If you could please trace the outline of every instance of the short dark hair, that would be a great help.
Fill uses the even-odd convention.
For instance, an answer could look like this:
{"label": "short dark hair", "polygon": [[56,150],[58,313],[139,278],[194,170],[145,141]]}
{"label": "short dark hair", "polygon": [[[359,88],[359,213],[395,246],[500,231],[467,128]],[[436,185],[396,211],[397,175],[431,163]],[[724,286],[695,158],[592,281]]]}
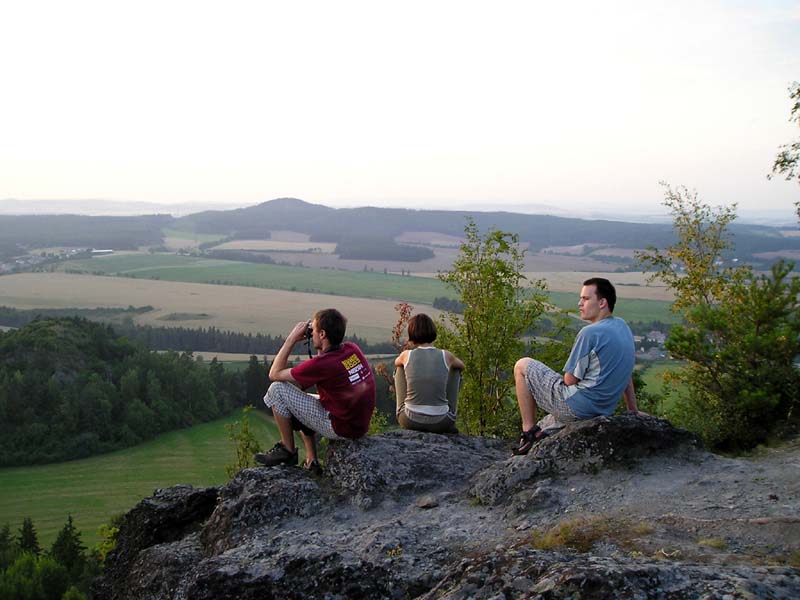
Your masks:
{"label": "short dark hair", "polygon": [[314,315],[314,320],[316,320],[318,330],[325,330],[327,338],[332,345],[336,345],[341,344],[345,334],[347,320],[338,310],[331,308],[318,310]]}
{"label": "short dark hair", "polygon": [[427,314],[421,313],[411,317],[408,323],[408,329],[409,341],[416,344],[431,343],[436,339],[437,335],[436,327],[432,319]]}
{"label": "short dark hair", "polygon": [[606,299],[609,311],[613,313],[616,301],[616,292],[614,286],[608,279],[596,277],[593,277],[583,282],[584,286],[596,285],[596,294],[598,298]]}

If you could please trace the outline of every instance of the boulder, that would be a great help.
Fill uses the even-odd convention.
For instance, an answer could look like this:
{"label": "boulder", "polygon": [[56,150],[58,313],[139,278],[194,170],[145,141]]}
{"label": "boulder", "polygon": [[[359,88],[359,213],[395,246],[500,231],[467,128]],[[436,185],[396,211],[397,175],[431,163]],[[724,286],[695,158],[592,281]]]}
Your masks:
{"label": "boulder", "polygon": [[527,455],[510,457],[498,464],[494,464],[474,477],[471,494],[483,504],[496,505],[511,498],[515,489],[522,486],[528,487],[539,479],[559,474],[566,475],[579,472],[588,473],[597,473],[603,469],[616,466],[629,466],[638,461],[658,455],[690,454],[703,446],[699,437],[685,430],[673,427],[668,421],[648,416],[627,415],[600,417],[568,424],[561,430],[537,443]]}

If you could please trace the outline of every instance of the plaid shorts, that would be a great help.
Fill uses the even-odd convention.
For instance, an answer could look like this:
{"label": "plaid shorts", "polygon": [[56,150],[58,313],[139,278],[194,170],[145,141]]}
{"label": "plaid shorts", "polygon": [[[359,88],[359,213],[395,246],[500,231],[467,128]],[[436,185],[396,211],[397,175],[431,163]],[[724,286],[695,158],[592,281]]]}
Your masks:
{"label": "plaid shorts", "polygon": [[553,422],[563,423],[578,420],[566,402],[567,395],[567,388],[561,375],[539,361],[532,359],[528,363],[526,370],[526,384],[534,399],[537,406],[551,415],[550,419],[545,419],[538,425],[544,429],[553,426]]}
{"label": "plaid shorts", "polygon": [[264,398],[265,405],[272,409],[273,413],[288,419],[292,419],[294,429],[302,431],[308,435],[315,432],[329,439],[341,439],[334,431],[330,421],[330,414],[322,405],[317,395],[306,393],[290,383],[284,382],[272,382]]}

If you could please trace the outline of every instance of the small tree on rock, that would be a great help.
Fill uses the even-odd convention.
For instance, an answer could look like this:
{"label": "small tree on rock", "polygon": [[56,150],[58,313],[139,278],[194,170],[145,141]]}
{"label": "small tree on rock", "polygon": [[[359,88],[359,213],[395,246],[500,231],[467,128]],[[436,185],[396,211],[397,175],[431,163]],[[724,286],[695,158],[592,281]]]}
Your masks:
{"label": "small tree on rock", "polygon": [[463,314],[448,312],[440,325],[438,345],[447,348],[465,362],[459,405],[459,425],[466,433],[503,435],[517,430],[518,417],[512,392],[514,384],[512,373],[514,362],[522,356],[525,348],[520,336],[544,313],[546,296],[544,283],[539,280],[523,285],[524,250],[520,249],[518,235],[492,229],[482,236],[471,219],[465,228],[466,241],[460,246],[460,253],[449,272],[439,273],[439,279],[453,287],[464,307]]}
{"label": "small tree on rock", "polygon": [[749,266],[726,266],[722,253],[732,247],[725,236],[727,225],[735,219],[734,208],[711,209],[685,188],[667,189],[665,204],[673,213],[678,242],[662,251],[652,247],[638,255],[639,260],[653,271],[651,279],[661,279],[675,292],[674,310],[682,314],[685,323],[671,328],[666,347],[673,357],[687,361],[687,367],[672,376],[687,385],[688,395],[678,400],[671,417],[679,423],[701,434],[711,446],[732,450],[749,448],[763,441],[779,422],[795,415],[800,396],[800,373],[793,363],[800,350],[800,279],[790,275],[794,265],[780,261],[773,265],[769,274],[755,274]]}

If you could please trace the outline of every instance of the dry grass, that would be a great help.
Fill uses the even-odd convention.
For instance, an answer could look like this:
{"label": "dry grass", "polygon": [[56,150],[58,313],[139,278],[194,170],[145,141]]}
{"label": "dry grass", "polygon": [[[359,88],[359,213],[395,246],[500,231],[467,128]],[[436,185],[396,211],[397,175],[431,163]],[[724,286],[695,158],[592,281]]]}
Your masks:
{"label": "dry grass", "polygon": [[639,272],[627,272],[623,273],[594,271],[551,272],[547,271],[526,271],[525,275],[529,280],[543,279],[547,282],[549,290],[560,292],[574,292],[577,300],[583,281],[591,277],[604,277],[608,279],[615,285],[618,297],[623,298],[659,300],[666,301],[673,301],[673,296],[667,287],[660,283],[647,284],[646,274]]}
{"label": "dry grass", "polygon": [[583,553],[590,551],[595,544],[601,541],[606,541],[628,549],[638,550],[636,538],[652,534],[654,530],[648,523],[633,523],[625,519],[602,517],[579,517],[574,519],[565,520],[546,530],[537,530],[533,533],[532,546],[540,550],[568,549]]}
{"label": "dry grass", "polygon": [[284,241],[271,239],[269,240],[236,240],[224,243],[214,247],[213,250],[242,250],[265,251],[296,252],[318,252],[324,254],[332,254],[336,247],[336,243],[326,243],[306,241]]}
{"label": "dry grass", "polygon": [[[369,299],[243,287],[106,277],[60,273],[24,273],[0,277],[0,304],[20,309],[39,308],[74,308],[152,306],[156,309],[134,319],[137,323],[163,327],[167,322],[158,319],[172,313],[207,314],[209,318],[177,321],[174,325],[191,328],[214,326],[223,330],[284,336],[296,322],[308,319],[317,309],[332,306],[340,309],[348,318],[347,332],[374,342],[389,340],[396,317],[394,301]],[[439,314],[426,306],[426,312]]]}

